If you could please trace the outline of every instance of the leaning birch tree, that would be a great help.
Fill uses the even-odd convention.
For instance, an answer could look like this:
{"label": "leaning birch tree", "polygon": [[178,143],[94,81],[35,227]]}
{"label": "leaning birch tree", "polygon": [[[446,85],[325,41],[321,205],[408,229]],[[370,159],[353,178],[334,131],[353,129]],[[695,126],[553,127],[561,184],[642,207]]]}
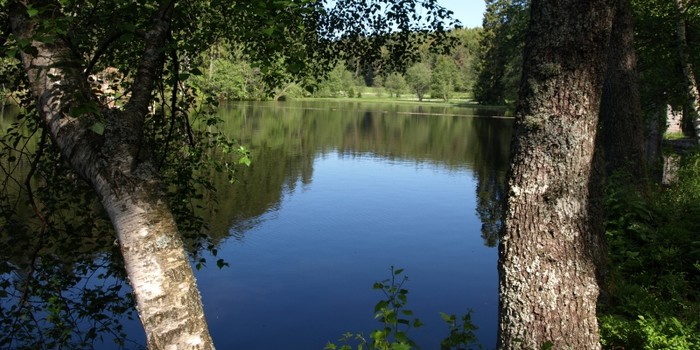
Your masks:
{"label": "leaning birch tree", "polygon": [[599,110],[607,60],[608,43],[613,19],[613,2],[603,0],[583,1],[575,0],[534,0],[531,4],[530,22],[526,37],[523,72],[517,107],[509,176],[504,231],[499,249],[500,304],[498,349],[538,349],[549,344],[558,349],[600,349],[596,309],[599,292],[597,276],[602,270],[605,247],[603,239],[601,182],[603,171],[596,149]]}
{"label": "leaning birch tree", "polygon": [[[0,42],[3,54],[19,60],[37,111],[37,125],[42,131],[40,152],[57,152],[77,177],[89,184],[112,223],[149,349],[213,349],[213,342],[208,330],[200,296],[178,226],[166,194],[170,185],[162,175],[164,162],[180,160],[170,137],[181,132],[188,151],[201,152],[190,128],[188,103],[194,100],[184,81],[188,74],[196,74],[197,59],[216,41],[223,39],[239,43],[261,64],[284,61],[290,72],[297,73],[315,62],[321,62],[321,71],[341,55],[358,54],[368,60],[378,57],[379,47],[388,45],[393,63],[397,64],[410,57],[419,41],[445,38],[450,13],[433,1],[409,1],[397,3],[385,0],[362,2],[343,0],[329,2],[308,0],[264,2],[260,1],[126,1],[100,2],[64,0],[0,0],[0,18],[7,18],[8,25],[1,28]],[[120,92],[120,105],[113,104],[88,82],[88,77],[101,69],[111,69],[116,65],[128,77]],[[422,8],[429,23],[415,13]],[[420,31],[428,34],[420,36],[412,35]],[[161,118],[154,121],[158,109]]]}
{"label": "leaning birch tree", "polygon": [[[11,30],[19,42],[31,43],[31,49],[21,52],[21,59],[44,126],[64,158],[78,175],[91,184],[114,226],[140,318],[147,335],[147,345],[150,349],[185,348],[213,349],[213,343],[209,334],[198,289],[173,216],[167,205],[160,185],[157,167],[143,141],[144,119],[147,114],[159,70],[163,65],[162,50],[168,40],[174,2],[162,2],[152,16],[152,24],[144,34],[142,51],[130,98],[122,109],[111,109],[97,103],[84,77],[84,66],[66,41],[54,36],[42,26],[62,15],[60,5],[52,2],[22,3],[16,2],[10,5]],[[97,108],[88,113],[75,113],[88,105],[93,105]]]}

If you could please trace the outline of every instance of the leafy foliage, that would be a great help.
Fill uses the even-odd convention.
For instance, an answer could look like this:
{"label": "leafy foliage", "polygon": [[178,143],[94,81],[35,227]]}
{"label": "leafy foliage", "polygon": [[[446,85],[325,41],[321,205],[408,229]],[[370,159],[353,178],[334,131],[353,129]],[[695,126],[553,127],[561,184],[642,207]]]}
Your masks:
{"label": "leafy foliage", "polygon": [[[670,104],[674,109],[679,110],[687,101],[684,83],[679,61],[675,25],[676,21],[673,1],[643,0],[631,0],[634,13],[635,44],[639,62],[639,71],[640,91],[643,108],[648,111],[655,111],[659,108]],[[698,26],[700,18],[697,13],[698,8],[696,4],[686,15],[687,20],[688,46],[694,51],[688,52],[696,69],[700,63],[697,59],[698,55]]]}
{"label": "leafy foliage", "polygon": [[438,56],[431,77],[431,96],[440,98],[447,102],[452,96],[457,82],[458,72],[459,72],[457,66],[451,58],[444,56]]}
{"label": "leafy foliage", "polygon": [[429,90],[431,86],[432,78],[432,69],[428,64],[423,62],[419,62],[410,67],[406,72],[406,81],[409,86],[412,90],[417,96],[420,101],[422,101],[425,95]]}
{"label": "leafy foliage", "polygon": [[527,27],[529,0],[487,0],[480,42],[480,47],[477,68],[477,79],[474,88],[475,99],[480,103],[498,105],[504,104],[506,100],[513,101],[517,95],[518,82],[520,78],[520,71],[522,63],[522,50],[524,46],[525,31]]}
{"label": "leafy foliage", "polygon": [[316,91],[314,91],[314,95],[318,97],[356,97],[355,91],[360,87],[356,83],[357,80],[350,71],[345,68],[344,64],[341,62],[335,66],[333,70],[323,79],[318,84]]}
{"label": "leafy foliage", "polygon": [[[328,342],[324,348],[326,350],[352,350],[352,341],[356,343],[356,349],[397,350],[406,350],[418,348],[417,344],[409,338],[408,333],[411,328],[419,328],[424,324],[406,306],[408,301],[407,296],[409,291],[403,287],[408,280],[407,276],[401,276],[404,270],[390,266],[391,278],[373,284],[373,289],[381,291],[385,298],[379,301],[374,308],[375,318],[382,324],[383,328],[372,331],[370,335],[370,342],[361,334],[346,333],[340,338],[341,346]],[[440,346],[441,350],[458,349],[465,349],[472,344],[478,344],[477,339],[473,331],[479,328],[471,322],[471,311],[461,317],[461,325],[458,321],[456,315],[450,315],[441,312],[441,317],[447,324],[449,328],[449,335],[441,341]]]}
{"label": "leafy foliage", "polygon": [[403,346],[415,346],[415,342],[408,337],[407,332],[412,327],[419,328],[423,323],[417,318],[412,318],[413,314],[412,310],[406,308],[408,290],[402,287],[408,279],[405,275],[399,282],[397,279],[402,273],[404,269],[395,269],[392,265],[391,270],[391,278],[380,282],[375,282],[372,289],[382,291],[386,299],[381,300],[374,306],[375,319],[379,320],[385,327],[381,330],[376,330],[370,335],[373,340],[373,346],[393,341]]}
{"label": "leafy foliage", "polygon": [[[134,348],[135,344],[126,337],[122,324],[123,318],[133,318],[133,300],[126,283],[118,248],[114,243],[109,222],[88,186],[77,178],[54,151],[52,142],[39,127],[35,109],[30,103],[28,108],[22,109],[16,120],[0,139],[0,162],[3,174],[0,195],[0,244],[4,247],[0,255],[0,348],[27,349],[69,348],[76,349],[92,349],[104,342],[115,343],[120,347]],[[24,102],[31,99],[28,95],[19,93]]]}
{"label": "leafy foliage", "polygon": [[400,97],[401,93],[406,90],[407,84],[405,78],[400,73],[394,72],[387,76],[384,82],[384,86],[391,96],[392,95],[396,97]]}
{"label": "leafy foliage", "polygon": [[611,276],[608,287],[609,299],[600,318],[602,339],[607,348],[618,347],[648,349],[700,349],[700,327],[697,322],[697,316],[700,312],[698,293],[700,289],[700,240],[697,235],[700,227],[696,218],[700,213],[700,157],[695,154],[687,159],[680,172],[680,181],[669,189],[660,188],[652,190],[648,196],[642,196],[635,192],[624,178],[613,178],[608,188],[606,204],[607,212],[606,228],[610,251]]}
{"label": "leafy foliage", "polygon": [[461,324],[455,314],[448,314],[441,312],[440,314],[442,318],[449,326],[449,335],[440,342],[440,350],[459,349],[466,349],[466,346],[473,344],[478,344],[477,340],[478,340],[474,332],[478,327],[474,325],[471,319],[471,311],[461,316]]}

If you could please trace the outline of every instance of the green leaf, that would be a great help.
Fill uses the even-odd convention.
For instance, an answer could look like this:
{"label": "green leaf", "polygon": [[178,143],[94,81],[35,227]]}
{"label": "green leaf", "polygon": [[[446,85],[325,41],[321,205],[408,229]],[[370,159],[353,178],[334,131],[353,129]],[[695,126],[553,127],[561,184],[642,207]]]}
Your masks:
{"label": "green leaf", "polygon": [[410,350],[411,348],[412,347],[408,344],[404,343],[396,343],[392,344],[392,350]]}
{"label": "green leaf", "polygon": [[440,315],[442,319],[446,322],[451,323],[454,319],[454,315],[449,315],[443,312],[440,312]]}
{"label": "green leaf", "polygon": [[239,164],[243,164],[247,166],[250,166],[251,164],[251,158],[246,155],[241,157],[238,162]]}
{"label": "green leaf", "polygon": [[90,128],[90,130],[99,135],[103,135],[104,133],[105,127],[104,123],[100,122],[95,122]]}
{"label": "green leaf", "polygon": [[272,36],[275,30],[273,27],[268,27],[264,29],[263,28],[262,33],[263,33],[268,36]]}
{"label": "green leaf", "polygon": [[225,266],[229,266],[229,264],[228,263],[223,260],[225,259],[218,259],[217,262],[217,267],[220,269],[224,267]]}
{"label": "green leaf", "polygon": [[[76,107],[71,109],[69,113],[71,116],[75,117],[79,117],[83,115],[92,113],[97,114],[101,113],[100,112],[98,105],[93,101],[89,101],[83,103]],[[59,78],[60,80],[60,77],[56,77]]]}
{"label": "green leaf", "polygon": [[388,305],[389,303],[385,300],[380,300],[375,306],[374,311],[375,313],[381,311],[379,310],[385,309]]}
{"label": "green leaf", "polygon": [[384,331],[380,330],[374,330],[370,335],[370,337],[374,340],[378,342],[385,338],[386,335]]}
{"label": "green leaf", "polygon": [[39,10],[31,7],[28,7],[27,9],[27,13],[29,17],[34,17],[39,14]]}
{"label": "green leaf", "polygon": [[42,36],[38,38],[37,39],[37,40],[43,43],[48,44],[53,44],[55,41],[55,37],[51,36]]}
{"label": "green leaf", "polygon": [[19,47],[23,50],[30,46],[31,44],[31,40],[24,38],[22,39],[18,39],[17,42],[18,47]]}
{"label": "green leaf", "polygon": [[550,350],[554,347],[554,343],[551,341],[547,341],[539,348],[542,350]]}

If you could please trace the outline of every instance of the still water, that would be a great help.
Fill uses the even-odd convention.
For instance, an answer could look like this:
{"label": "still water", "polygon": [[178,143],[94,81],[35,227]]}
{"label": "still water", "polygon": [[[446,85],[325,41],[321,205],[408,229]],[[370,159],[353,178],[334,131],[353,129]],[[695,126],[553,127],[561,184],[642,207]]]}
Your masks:
{"label": "still water", "polygon": [[[344,332],[368,334],[382,325],[373,318],[373,307],[384,295],[371,288],[373,283],[388,278],[390,266],[402,267],[410,280],[403,286],[409,290],[407,307],[426,325],[408,333],[423,349],[438,349],[440,340],[448,334],[439,312],[462,314],[473,309],[473,321],[479,328],[477,336],[486,349],[494,348],[497,322],[497,233],[500,223],[500,209],[512,121],[472,109],[362,103],[301,102],[238,103],[223,107],[220,112],[226,133],[251,149],[253,164],[238,174],[239,183],[231,185],[222,179],[217,179],[218,205],[204,216],[210,223],[212,241],[217,244],[218,258],[208,257],[209,267],[195,271],[212,335],[218,349],[322,349],[327,341],[337,341]],[[127,343],[127,348],[144,342],[139,322],[124,320],[126,334],[136,343]],[[217,269],[212,262],[221,257],[231,266]]]}

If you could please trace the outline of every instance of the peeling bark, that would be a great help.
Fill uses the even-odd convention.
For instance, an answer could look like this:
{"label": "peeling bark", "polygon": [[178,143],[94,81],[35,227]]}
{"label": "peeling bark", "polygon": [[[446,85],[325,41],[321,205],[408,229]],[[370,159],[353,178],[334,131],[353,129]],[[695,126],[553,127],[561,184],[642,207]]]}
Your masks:
{"label": "peeling bark", "polygon": [[556,349],[600,349],[596,309],[599,292],[597,277],[605,250],[602,232],[602,182],[603,170],[597,160],[595,140],[598,128],[598,115],[607,59],[608,44],[613,16],[612,2],[602,0],[586,1],[572,0],[536,0],[531,2],[531,20],[526,39],[523,71],[512,146],[504,230],[499,250],[499,349],[538,349],[550,343]]}
{"label": "peeling bark", "polygon": [[[145,38],[145,49],[142,55],[132,94],[123,111],[116,110],[101,106],[101,113],[74,115],[73,111],[86,103],[98,103],[85,81],[81,62],[60,37],[50,44],[34,40],[35,18],[27,18],[25,4],[13,3],[10,10],[11,27],[17,38],[31,40],[35,54],[22,53],[22,63],[30,82],[44,124],[64,158],[79,176],[91,184],[109,215],[117,234],[126,269],[136,300],[136,306],[147,336],[148,349],[214,349],[204,316],[201,300],[190,265],[174,220],[160,190],[159,178],[148,152],[142,143],[143,125],[158,69],[162,64],[160,51],[168,37],[172,3],[161,5]],[[38,16],[57,16],[60,8],[56,3],[44,1],[34,6],[54,7]],[[105,121],[105,130],[102,136],[89,129],[97,121]]]}

